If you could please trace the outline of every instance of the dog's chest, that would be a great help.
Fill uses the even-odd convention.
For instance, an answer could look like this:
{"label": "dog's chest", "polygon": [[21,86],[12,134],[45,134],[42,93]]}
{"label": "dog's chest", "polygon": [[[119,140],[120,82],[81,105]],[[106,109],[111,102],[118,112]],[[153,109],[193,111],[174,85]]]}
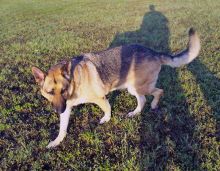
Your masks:
{"label": "dog's chest", "polygon": [[68,102],[66,102],[72,106],[76,106],[80,104],[86,103],[87,101],[87,99],[83,97],[81,97],[79,98],[68,100]]}

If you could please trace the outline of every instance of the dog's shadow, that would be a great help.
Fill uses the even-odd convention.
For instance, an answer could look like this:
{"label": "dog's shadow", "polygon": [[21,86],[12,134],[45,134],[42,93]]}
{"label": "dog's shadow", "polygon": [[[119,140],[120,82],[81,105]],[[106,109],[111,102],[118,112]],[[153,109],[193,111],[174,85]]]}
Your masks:
{"label": "dog's shadow", "polygon": [[[170,67],[163,66],[158,79],[157,87],[164,89],[165,95],[160,101],[160,111],[156,112],[149,112],[149,105],[146,106],[141,115],[140,134],[140,149],[141,153],[140,160],[140,170],[164,170],[173,159],[178,160],[180,164],[184,168],[196,168],[198,163],[192,161],[196,160],[197,154],[191,148],[195,122],[190,114],[185,96],[180,84],[178,77],[178,72]],[[170,53],[169,42],[170,33],[168,25],[168,19],[160,12],[156,10],[154,5],[150,5],[149,10],[144,16],[140,29],[133,31],[117,34],[110,44],[110,47],[129,44],[138,43],[155,50],[156,51],[166,53]],[[110,101],[114,107],[114,100],[118,93],[113,92],[110,97]]]}

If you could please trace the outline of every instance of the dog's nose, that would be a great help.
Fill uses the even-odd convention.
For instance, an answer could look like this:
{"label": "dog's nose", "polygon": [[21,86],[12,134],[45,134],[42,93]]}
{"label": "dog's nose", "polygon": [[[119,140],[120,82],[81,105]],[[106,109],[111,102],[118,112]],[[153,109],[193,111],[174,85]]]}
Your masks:
{"label": "dog's nose", "polygon": [[63,113],[65,110],[65,108],[54,108],[54,111],[59,114]]}
{"label": "dog's nose", "polygon": [[64,112],[66,108],[66,103],[60,103],[56,104],[53,104],[53,108],[56,113],[60,114]]}
{"label": "dog's nose", "polygon": [[65,109],[65,107],[64,107],[59,110],[58,111],[59,115],[60,114],[64,113]]}

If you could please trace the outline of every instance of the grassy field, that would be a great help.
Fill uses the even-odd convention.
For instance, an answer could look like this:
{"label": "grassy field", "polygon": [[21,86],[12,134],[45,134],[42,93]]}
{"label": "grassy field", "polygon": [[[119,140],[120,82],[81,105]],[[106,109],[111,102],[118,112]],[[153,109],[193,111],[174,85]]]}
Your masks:
{"label": "grassy field", "polygon": [[[113,0],[109,1],[87,0],[78,1],[74,0],[0,0],[0,170],[138,170],[165,170],[170,171],[203,170],[216,171],[220,169],[220,125],[220,5],[220,0],[171,0],[167,1],[159,0],[150,1],[146,0]],[[63,59],[68,59],[78,54],[103,50],[109,47],[132,43],[139,43],[161,52],[174,53],[185,48],[188,40],[187,31],[192,26],[198,30],[201,39],[202,49],[198,58],[189,65],[176,69],[164,66],[159,76],[158,87],[165,89],[165,94],[160,103],[160,111],[155,113],[149,110],[152,97],[147,97],[147,103],[142,113],[136,117],[131,119],[125,118],[125,115],[136,107],[136,99],[124,91],[117,91],[108,95],[113,110],[111,122],[102,125],[98,125],[99,119],[104,115],[99,107],[91,104],[81,105],[73,109],[67,136],[59,147],[52,149],[46,149],[46,145],[57,136],[59,128],[59,116],[53,111],[48,103],[41,95],[31,73],[31,66],[37,66],[46,71],[50,66]]]}

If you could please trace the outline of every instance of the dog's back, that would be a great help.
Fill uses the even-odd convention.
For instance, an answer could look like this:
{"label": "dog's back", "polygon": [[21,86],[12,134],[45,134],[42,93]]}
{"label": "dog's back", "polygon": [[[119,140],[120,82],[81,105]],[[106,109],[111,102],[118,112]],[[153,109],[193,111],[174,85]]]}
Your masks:
{"label": "dog's back", "polygon": [[[112,84],[117,87],[118,87],[125,83],[127,80],[130,74],[135,72],[135,75],[139,77],[142,76],[137,72],[140,71],[146,71],[148,70],[152,72],[156,71],[161,68],[160,67],[161,63],[160,58],[156,55],[159,54],[141,45],[133,44],[134,45],[121,46],[109,49],[106,50],[101,52],[90,54],[86,54],[85,56],[94,63],[101,78],[104,84]],[[147,72],[145,75],[146,76]]]}
{"label": "dog's back", "polygon": [[200,41],[198,36],[195,30],[192,27],[189,32],[189,45],[187,49],[180,53],[176,55],[172,55],[160,53],[154,51],[141,45],[136,44],[130,45],[121,46],[113,48],[111,48],[101,52],[88,54],[85,54],[85,57],[95,64],[96,67],[101,79],[105,85],[110,85],[110,89],[114,89],[121,86],[126,83],[132,84],[136,88],[143,85],[147,86],[150,83],[156,82],[158,75],[162,65],[169,65],[172,67],[178,67],[182,65],[186,64],[190,62],[198,55],[200,48]]}

